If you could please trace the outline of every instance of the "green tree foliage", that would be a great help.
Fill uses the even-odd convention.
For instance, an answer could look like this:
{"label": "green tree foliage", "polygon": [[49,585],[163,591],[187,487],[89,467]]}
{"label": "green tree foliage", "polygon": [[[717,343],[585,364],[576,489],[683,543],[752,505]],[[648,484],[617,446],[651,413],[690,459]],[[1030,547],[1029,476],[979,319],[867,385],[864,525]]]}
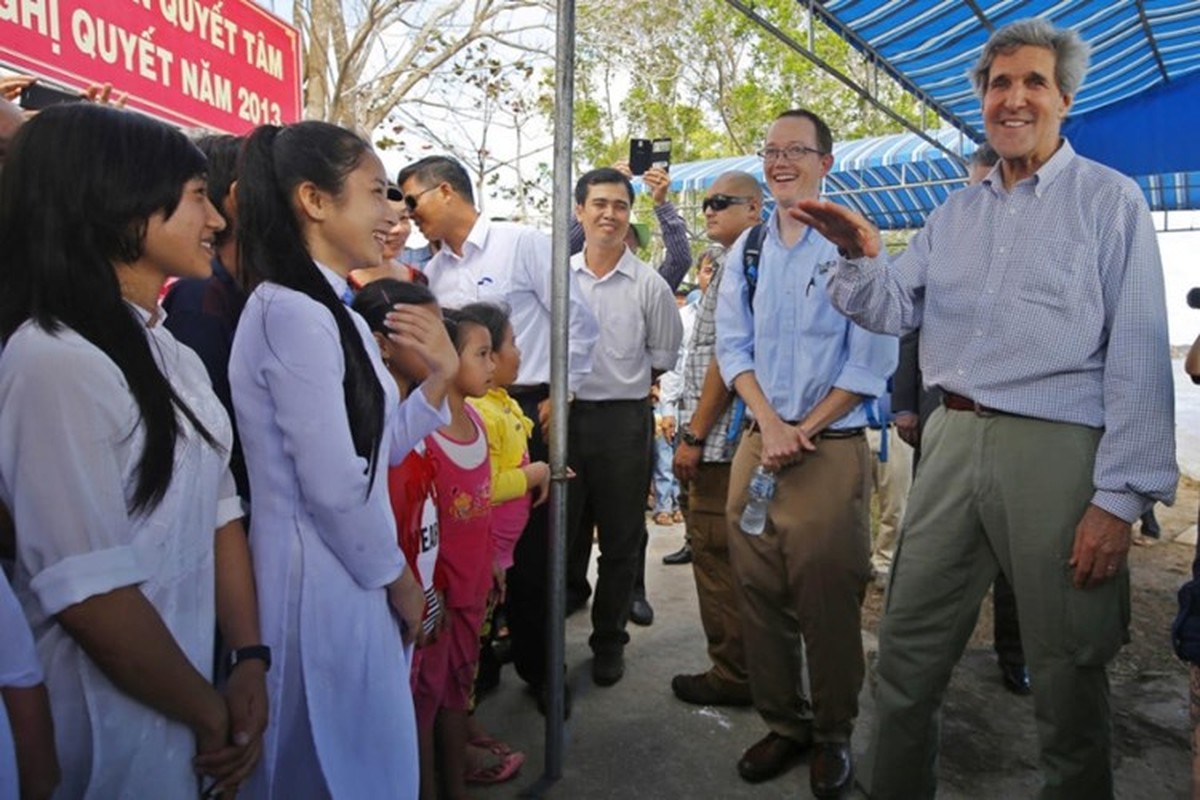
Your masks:
{"label": "green tree foliage", "polygon": [[[902,128],[833,77],[721,0],[633,0],[620,4],[586,0],[579,6],[575,120],[576,159],[582,165],[604,164],[626,156],[629,137],[671,137],[674,162],[751,153],[759,146],[765,127],[781,110],[809,107],[827,120],[840,140],[897,132]],[[875,95],[913,121],[919,120],[917,102],[834,33],[818,22],[813,25],[813,49],[820,58],[872,90]],[[755,10],[806,48],[809,43],[809,23],[804,5],[791,0],[760,0]]]}

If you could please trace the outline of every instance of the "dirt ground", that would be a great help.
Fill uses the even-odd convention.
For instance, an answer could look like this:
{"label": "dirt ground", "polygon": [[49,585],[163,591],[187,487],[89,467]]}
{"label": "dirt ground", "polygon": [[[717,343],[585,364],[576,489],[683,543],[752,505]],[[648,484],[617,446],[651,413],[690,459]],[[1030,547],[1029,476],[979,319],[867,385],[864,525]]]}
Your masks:
{"label": "dirt ground", "polygon": [[[1132,599],[1131,640],[1121,651],[1109,669],[1114,715],[1114,758],[1118,768],[1118,797],[1165,798],[1189,796],[1190,764],[1187,711],[1187,669],[1173,654],[1168,633],[1177,608],[1176,592],[1189,576],[1194,547],[1174,540],[1195,524],[1200,503],[1200,482],[1184,476],[1179,484],[1175,506],[1155,509],[1163,533],[1160,541],[1141,537],[1135,524],[1135,544],[1130,553]],[[999,681],[991,648],[992,628],[991,602],[983,602],[977,627],[947,695],[943,720],[942,787],[966,796],[1019,796],[1027,786],[1013,781],[1015,773],[1028,772],[1028,794],[1035,793],[1036,731],[1029,714],[996,711],[997,696],[1014,705],[1024,701],[980,688]],[[876,634],[882,605],[883,591],[871,588],[864,606],[864,630]],[[1007,772],[1009,781],[1001,792],[978,794],[981,776]]]}

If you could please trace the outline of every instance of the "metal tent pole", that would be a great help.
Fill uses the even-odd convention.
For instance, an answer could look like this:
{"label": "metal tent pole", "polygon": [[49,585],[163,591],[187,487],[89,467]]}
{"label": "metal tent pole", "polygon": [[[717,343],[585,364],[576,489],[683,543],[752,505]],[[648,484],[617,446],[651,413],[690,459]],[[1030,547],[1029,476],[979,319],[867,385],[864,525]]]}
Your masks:
{"label": "metal tent pole", "polygon": [[552,251],[551,366],[550,372],[551,422],[549,447],[551,472],[550,514],[548,543],[549,553],[547,668],[548,699],[546,719],[544,772],[540,783],[544,790],[562,777],[565,743],[564,714],[565,660],[565,593],[567,514],[567,474],[568,364],[569,230],[572,211],[572,160],[576,0],[556,0],[557,21],[556,32],[554,174]]}

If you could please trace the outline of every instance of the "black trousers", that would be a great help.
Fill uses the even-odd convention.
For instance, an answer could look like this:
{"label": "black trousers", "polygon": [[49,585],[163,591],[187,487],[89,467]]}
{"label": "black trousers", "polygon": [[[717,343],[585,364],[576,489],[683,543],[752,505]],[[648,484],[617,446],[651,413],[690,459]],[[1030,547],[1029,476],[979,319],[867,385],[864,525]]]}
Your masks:
{"label": "black trousers", "polygon": [[[539,687],[545,682],[549,618],[547,614],[550,570],[549,553],[549,502],[531,510],[526,527],[515,548],[513,565],[507,572],[506,614],[510,638],[510,650],[514,666],[519,676],[532,686]],[[512,393],[525,414],[535,422],[529,445],[530,461],[549,461],[548,443],[543,437],[538,420],[538,404],[549,397],[549,387],[539,388]]]}
{"label": "black trousers", "polygon": [[635,585],[638,580],[645,539],[645,500],[650,478],[650,447],[653,424],[652,410],[645,399],[612,401],[575,401],[572,405],[569,424],[569,461],[577,476],[568,485],[568,551],[575,557],[591,548],[593,520],[598,533],[599,552],[597,578],[592,608],[593,633],[590,640],[593,651],[620,648],[629,640],[625,630]]}

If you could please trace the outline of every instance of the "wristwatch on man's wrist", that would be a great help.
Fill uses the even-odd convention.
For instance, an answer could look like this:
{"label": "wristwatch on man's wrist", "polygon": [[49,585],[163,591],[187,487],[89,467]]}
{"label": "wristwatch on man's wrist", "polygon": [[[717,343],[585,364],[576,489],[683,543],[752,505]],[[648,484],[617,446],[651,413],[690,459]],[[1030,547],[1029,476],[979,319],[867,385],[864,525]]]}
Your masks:
{"label": "wristwatch on man's wrist", "polygon": [[706,440],[702,437],[697,437],[692,431],[689,426],[681,426],[679,433],[681,440],[686,444],[693,447],[702,447]]}
{"label": "wristwatch on man's wrist", "polygon": [[231,673],[238,664],[250,660],[261,660],[264,664],[264,671],[269,671],[271,664],[271,649],[265,645],[253,645],[229,651],[227,665],[227,673]]}

